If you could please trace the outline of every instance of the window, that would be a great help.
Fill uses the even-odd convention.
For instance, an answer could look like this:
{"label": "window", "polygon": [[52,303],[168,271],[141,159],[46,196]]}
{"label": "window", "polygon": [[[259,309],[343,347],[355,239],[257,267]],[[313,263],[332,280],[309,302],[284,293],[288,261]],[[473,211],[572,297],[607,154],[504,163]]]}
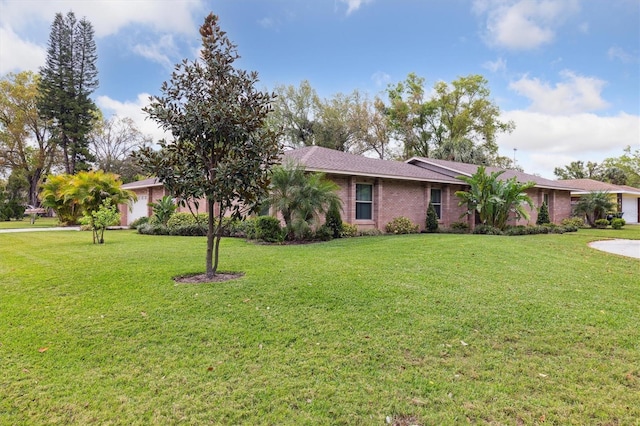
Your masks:
{"label": "window", "polygon": [[373,218],[372,214],[373,194],[373,185],[369,184],[356,184],[356,220],[372,220]]}
{"label": "window", "polygon": [[430,200],[436,212],[438,219],[441,219],[441,208],[442,204],[441,193],[441,189],[431,189]]}
{"label": "window", "polygon": [[543,193],[543,203],[546,203],[547,206],[549,206],[549,194],[547,193]]}

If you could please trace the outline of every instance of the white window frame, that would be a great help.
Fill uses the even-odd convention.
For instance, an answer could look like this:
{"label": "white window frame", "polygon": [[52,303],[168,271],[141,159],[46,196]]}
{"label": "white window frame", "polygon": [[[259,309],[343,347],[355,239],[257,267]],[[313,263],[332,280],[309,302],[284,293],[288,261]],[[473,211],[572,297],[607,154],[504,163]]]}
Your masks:
{"label": "white window frame", "polygon": [[[373,193],[374,189],[374,185],[370,183],[356,183],[355,192],[355,215],[356,220],[373,220],[373,201],[374,195]],[[358,200],[358,186],[369,186],[371,189],[371,200]],[[366,204],[370,205],[370,217],[364,218],[358,217],[358,204]]]}

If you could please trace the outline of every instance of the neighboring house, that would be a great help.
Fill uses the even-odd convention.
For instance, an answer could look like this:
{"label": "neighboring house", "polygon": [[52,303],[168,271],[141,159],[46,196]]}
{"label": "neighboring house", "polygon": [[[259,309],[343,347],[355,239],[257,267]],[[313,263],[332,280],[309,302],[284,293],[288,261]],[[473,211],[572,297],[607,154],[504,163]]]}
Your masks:
{"label": "neighboring house", "polygon": [[[478,166],[469,164],[415,157],[405,162],[375,159],[315,146],[311,146],[284,152],[283,163],[292,160],[302,165],[310,172],[321,172],[339,186],[338,193],[343,202],[342,220],[363,229],[384,229],[387,223],[398,216],[405,216],[424,229],[429,201],[435,206],[441,226],[447,227],[456,222],[467,222],[472,228],[475,224],[475,216],[465,216],[466,206],[458,206],[459,200],[455,195],[455,191],[464,190],[469,186],[455,177],[462,175],[470,176],[476,172]],[[527,191],[536,206],[528,221],[520,219],[517,224],[535,223],[537,216],[537,208],[546,200],[551,221],[556,223],[571,216],[571,188],[566,184],[511,170],[505,170],[501,177],[506,179],[514,176],[521,182],[533,181],[537,186]],[[123,212],[123,224],[129,224],[138,217],[145,215],[144,206],[166,195],[161,184],[153,179],[123,185],[124,189],[133,190],[139,197],[131,212]],[[487,173],[499,170],[488,166]],[[148,207],[145,214],[150,216],[151,212]],[[511,223],[516,225],[515,218]]]}
{"label": "neighboring house", "polygon": [[612,200],[617,206],[617,212],[623,213],[622,218],[629,224],[635,224],[640,223],[640,189],[633,187],[622,185],[616,185],[589,179],[575,179],[571,180],[563,180],[559,182],[574,188],[571,193],[572,200],[572,204],[576,203],[580,197],[594,191],[601,192],[605,191],[609,193]]}

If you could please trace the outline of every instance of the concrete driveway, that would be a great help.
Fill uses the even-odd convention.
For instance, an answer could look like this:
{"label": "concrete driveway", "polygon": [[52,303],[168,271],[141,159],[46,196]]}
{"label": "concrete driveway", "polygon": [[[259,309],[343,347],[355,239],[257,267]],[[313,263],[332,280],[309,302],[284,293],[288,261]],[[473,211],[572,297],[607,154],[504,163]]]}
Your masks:
{"label": "concrete driveway", "polygon": [[640,259],[640,240],[612,239],[614,240],[608,240],[596,241],[589,244],[589,246],[595,249],[611,253],[634,258]]}

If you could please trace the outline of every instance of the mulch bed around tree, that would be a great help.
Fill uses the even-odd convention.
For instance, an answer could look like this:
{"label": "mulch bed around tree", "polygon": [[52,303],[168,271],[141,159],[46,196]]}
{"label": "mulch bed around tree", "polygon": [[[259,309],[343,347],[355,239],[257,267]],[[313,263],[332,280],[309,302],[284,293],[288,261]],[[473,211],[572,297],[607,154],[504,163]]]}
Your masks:
{"label": "mulch bed around tree", "polygon": [[174,277],[174,281],[179,284],[191,284],[212,283],[216,282],[216,283],[229,281],[235,279],[242,277],[245,273],[232,273],[218,272],[213,277],[209,277],[205,274],[197,274],[182,276]]}

